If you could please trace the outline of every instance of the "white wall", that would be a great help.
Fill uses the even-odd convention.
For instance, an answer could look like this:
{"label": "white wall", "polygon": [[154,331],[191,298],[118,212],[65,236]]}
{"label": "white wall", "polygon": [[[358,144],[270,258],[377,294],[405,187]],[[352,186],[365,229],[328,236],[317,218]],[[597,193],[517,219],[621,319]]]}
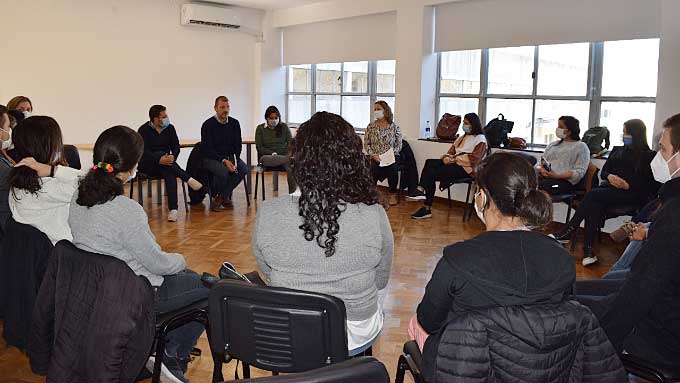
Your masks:
{"label": "white wall", "polygon": [[0,36],[4,36],[0,65],[0,103],[4,104],[15,95],[26,95],[34,101],[35,113],[55,117],[62,127],[66,143],[92,143],[101,131],[115,124],[125,124],[135,129],[148,118],[148,107],[157,103],[167,106],[172,121],[177,128],[180,138],[200,138],[200,124],[213,113],[214,98],[222,93],[232,100],[232,116],[240,120],[244,136],[254,136],[253,118],[255,78],[255,38],[238,32],[180,26],[180,0],[121,0],[113,1],[71,0],[67,1],[49,0],[3,0],[1,8]]}
{"label": "white wall", "polygon": [[680,112],[680,77],[677,72],[680,67],[680,24],[677,19],[680,14],[680,1],[674,0],[662,0],[662,11],[660,32],[661,36],[659,58],[659,72],[657,90],[656,108],[657,136],[659,128],[665,119]]}

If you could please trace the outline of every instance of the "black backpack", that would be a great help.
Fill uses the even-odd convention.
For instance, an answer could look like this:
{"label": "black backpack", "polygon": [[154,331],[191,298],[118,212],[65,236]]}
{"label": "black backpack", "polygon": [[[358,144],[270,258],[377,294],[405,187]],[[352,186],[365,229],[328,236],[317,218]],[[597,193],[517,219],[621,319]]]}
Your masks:
{"label": "black backpack", "polygon": [[508,134],[511,133],[514,125],[513,121],[506,120],[503,114],[499,114],[498,117],[491,120],[483,130],[489,147],[493,147],[498,148],[503,147],[507,147],[509,143]]}
{"label": "black backpack", "polygon": [[605,149],[609,149],[610,145],[610,133],[607,127],[601,126],[596,126],[587,130],[583,135],[582,140],[588,147],[592,156],[601,152]]}

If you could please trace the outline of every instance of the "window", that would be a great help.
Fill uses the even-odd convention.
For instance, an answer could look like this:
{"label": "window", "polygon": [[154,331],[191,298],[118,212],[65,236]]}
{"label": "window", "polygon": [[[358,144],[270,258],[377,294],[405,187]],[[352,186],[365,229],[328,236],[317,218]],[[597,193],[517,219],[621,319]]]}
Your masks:
{"label": "window", "polygon": [[369,61],[299,65],[292,65],[288,67],[288,95],[287,112],[288,123],[299,124],[309,119],[312,113],[319,111],[325,111],[341,115],[358,130],[362,130],[370,123],[373,102],[380,100],[386,101],[394,113],[396,64],[395,60],[382,60],[380,61]]}
{"label": "window", "polygon": [[610,128],[612,145],[621,145],[622,125],[627,119],[640,118],[646,123],[650,141],[653,132],[654,122],[659,40],[655,39],[513,47],[439,53],[439,82],[437,114],[449,113],[461,115],[476,111],[485,123],[501,114],[514,123],[511,136],[524,138],[530,144],[545,145],[556,140],[555,130],[559,116],[571,115],[579,119],[582,134],[590,127],[601,125]]}

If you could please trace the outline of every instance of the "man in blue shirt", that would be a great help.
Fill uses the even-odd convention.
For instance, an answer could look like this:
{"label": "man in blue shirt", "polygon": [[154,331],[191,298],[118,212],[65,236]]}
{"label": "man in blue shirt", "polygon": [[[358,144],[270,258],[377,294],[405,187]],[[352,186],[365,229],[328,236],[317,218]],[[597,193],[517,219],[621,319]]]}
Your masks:
{"label": "man in blue shirt", "polygon": [[215,114],[204,122],[201,129],[201,146],[203,157],[203,166],[213,177],[217,193],[211,202],[211,210],[220,211],[225,207],[233,207],[232,198],[232,192],[243,180],[249,170],[247,166],[240,158],[242,147],[241,131],[239,121],[229,116],[230,108],[230,100],[224,96],[218,96],[215,101]]}

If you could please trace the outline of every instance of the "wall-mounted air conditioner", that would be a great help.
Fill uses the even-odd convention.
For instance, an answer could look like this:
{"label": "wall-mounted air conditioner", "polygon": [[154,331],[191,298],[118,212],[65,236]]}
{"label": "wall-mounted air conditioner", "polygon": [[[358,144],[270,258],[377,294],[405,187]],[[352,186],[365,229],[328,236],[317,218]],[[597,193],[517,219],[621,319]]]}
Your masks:
{"label": "wall-mounted air conditioner", "polygon": [[257,10],[233,6],[225,7],[213,6],[198,4],[183,4],[181,8],[181,24],[189,26],[197,26],[229,30],[233,30],[243,32],[257,37],[262,39],[262,19],[261,12]]}

